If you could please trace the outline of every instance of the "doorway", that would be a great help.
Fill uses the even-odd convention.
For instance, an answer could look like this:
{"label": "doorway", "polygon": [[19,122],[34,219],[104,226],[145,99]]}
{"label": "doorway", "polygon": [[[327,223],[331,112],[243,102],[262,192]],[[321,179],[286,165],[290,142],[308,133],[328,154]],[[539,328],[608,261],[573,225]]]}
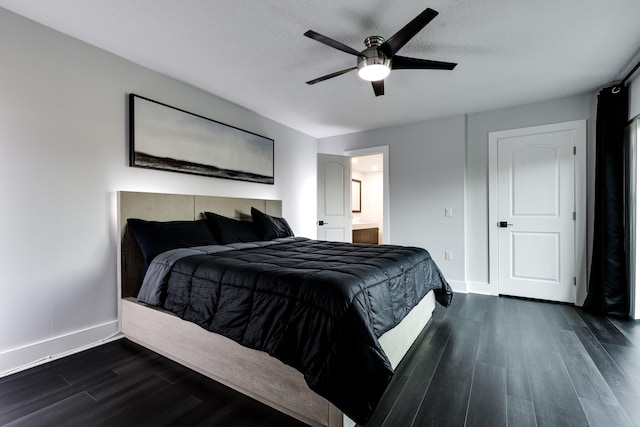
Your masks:
{"label": "doorway", "polygon": [[[389,186],[388,145],[363,149],[345,151],[343,155],[351,157],[352,183],[352,228],[357,241],[360,235],[368,243],[390,244],[389,209]],[[375,243],[371,237],[377,227]]]}
{"label": "doorway", "polygon": [[365,243],[380,244],[384,243],[383,228],[383,155],[379,153],[363,156],[351,157],[352,197],[352,219],[353,241],[357,243]]}
{"label": "doorway", "polygon": [[489,190],[490,278],[498,293],[530,298],[576,303],[576,290],[578,282],[586,284],[586,152],[586,120],[489,133]]}

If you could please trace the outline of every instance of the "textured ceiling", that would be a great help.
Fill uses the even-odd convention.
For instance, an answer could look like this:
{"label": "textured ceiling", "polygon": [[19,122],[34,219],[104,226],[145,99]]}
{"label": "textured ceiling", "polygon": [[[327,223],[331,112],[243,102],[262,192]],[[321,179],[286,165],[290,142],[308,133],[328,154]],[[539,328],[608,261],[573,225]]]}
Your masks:
{"label": "textured ceiling", "polygon": [[[452,115],[495,109],[592,91],[623,76],[631,67],[640,44],[640,0],[437,0],[425,1],[337,0],[172,0],[0,0],[0,6],[156,71],[167,74],[316,138]],[[355,71],[309,87],[305,81],[355,65],[355,57],[302,36],[309,28],[361,51],[364,40],[369,35],[391,36],[428,6],[440,14],[400,51],[399,55],[459,63],[454,71],[394,70],[385,81],[385,95],[375,98],[370,83],[360,80]]]}

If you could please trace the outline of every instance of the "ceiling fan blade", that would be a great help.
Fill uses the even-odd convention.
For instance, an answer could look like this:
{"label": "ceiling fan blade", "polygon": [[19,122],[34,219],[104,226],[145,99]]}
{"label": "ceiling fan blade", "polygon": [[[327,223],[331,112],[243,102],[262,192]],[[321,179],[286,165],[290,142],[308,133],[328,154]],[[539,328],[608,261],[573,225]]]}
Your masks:
{"label": "ceiling fan blade", "polygon": [[308,85],[312,85],[341,75],[353,70],[357,69],[357,67],[353,67],[346,69],[335,72],[306,82]]}
{"label": "ceiling fan blade", "polygon": [[391,69],[423,69],[446,70],[453,70],[457,65],[457,63],[444,62],[422,59],[399,56],[393,56],[391,63]]}
{"label": "ceiling fan blade", "polygon": [[376,97],[379,96],[384,95],[384,80],[381,80],[377,81],[372,81],[372,84],[374,92]]}
{"label": "ceiling fan blade", "polygon": [[438,15],[438,12],[432,9],[428,8],[421,13],[386,41],[378,48],[390,59],[398,51],[425,26]]}
{"label": "ceiling fan blade", "polygon": [[308,37],[321,43],[334,48],[350,54],[358,56],[361,53],[354,49],[342,43],[311,30],[309,30],[303,34]]}

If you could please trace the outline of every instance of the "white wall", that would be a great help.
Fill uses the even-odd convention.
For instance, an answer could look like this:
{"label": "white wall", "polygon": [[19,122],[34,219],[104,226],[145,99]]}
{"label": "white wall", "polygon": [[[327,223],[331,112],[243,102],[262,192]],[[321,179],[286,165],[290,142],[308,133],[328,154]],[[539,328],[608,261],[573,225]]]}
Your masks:
{"label": "white wall", "polygon": [[352,179],[356,179],[361,181],[361,213],[353,212],[352,215],[354,223],[377,223],[382,229],[383,219],[383,171],[373,172],[362,172],[352,170]]}
{"label": "white wall", "polygon": [[[453,287],[463,285],[465,280],[464,221],[465,116],[456,116],[441,119],[321,139],[319,143],[320,153],[341,154],[345,151],[389,145],[390,225],[390,244],[409,245],[423,247],[429,251]],[[451,250],[454,258],[450,261],[444,261],[444,250]],[[453,217],[444,217],[446,207],[453,208]]]}
{"label": "white wall", "polygon": [[[116,260],[115,195],[118,190],[142,191],[282,199],[284,214],[297,235],[316,237],[316,140],[192,87],[129,62],[0,9],[0,26],[4,35],[0,42],[0,184],[0,373],[34,361],[78,348],[116,332]],[[128,167],[127,96],[131,92],[275,139],[275,185],[257,184]]]}
{"label": "white wall", "polygon": [[368,172],[362,174],[362,211],[361,222],[370,223],[377,223],[381,230],[383,226],[383,171],[378,172]]}
{"label": "white wall", "polygon": [[363,172],[352,170],[352,179],[356,179],[361,181],[361,212],[352,212],[352,223],[371,224],[375,224],[378,228],[378,244],[384,244],[384,217],[383,202],[384,184],[383,171],[373,172]]}

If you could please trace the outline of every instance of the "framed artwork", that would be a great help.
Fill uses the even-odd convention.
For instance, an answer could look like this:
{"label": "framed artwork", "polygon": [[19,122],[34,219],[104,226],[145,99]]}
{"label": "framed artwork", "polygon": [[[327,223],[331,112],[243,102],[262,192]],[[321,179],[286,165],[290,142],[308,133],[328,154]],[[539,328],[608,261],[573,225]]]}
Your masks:
{"label": "framed artwork", "polygon": [[351,193],[352,197],[352,212],[359,213],[361,212],[361,180],[352,179],[352,189]]}
{"label": "framed artwork", "polygon": [[130,166],[186,173],[221,178],[269,184],[274,184],[274,140],[254,133],[250,132],[133,94],[129,94],[130,132]]}

